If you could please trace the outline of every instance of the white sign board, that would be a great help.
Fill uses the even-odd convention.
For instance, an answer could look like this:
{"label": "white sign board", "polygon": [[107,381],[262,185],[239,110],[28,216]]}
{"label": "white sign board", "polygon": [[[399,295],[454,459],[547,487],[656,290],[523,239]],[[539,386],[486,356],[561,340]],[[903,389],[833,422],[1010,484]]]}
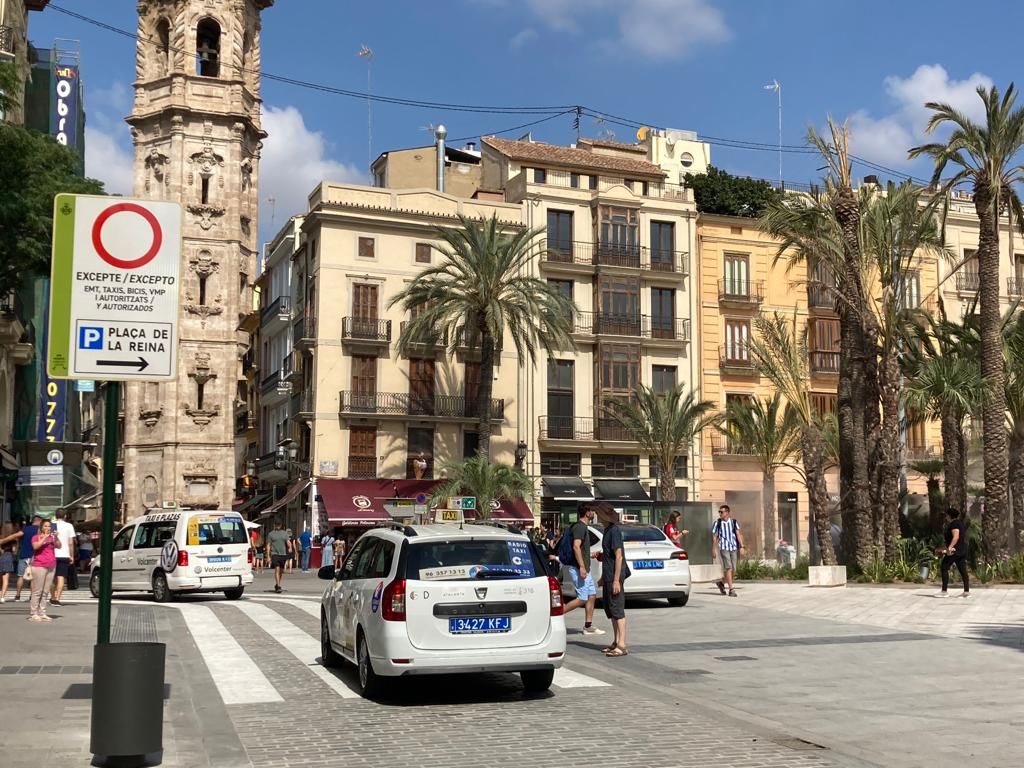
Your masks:
{"label": "white sign board", "polygon": [[108,197],[60,194],[55,199],[48,358],[48,370],[50,377],[69,379],[158,381],[176,379],[182,219],[181,205],[175,203]]}

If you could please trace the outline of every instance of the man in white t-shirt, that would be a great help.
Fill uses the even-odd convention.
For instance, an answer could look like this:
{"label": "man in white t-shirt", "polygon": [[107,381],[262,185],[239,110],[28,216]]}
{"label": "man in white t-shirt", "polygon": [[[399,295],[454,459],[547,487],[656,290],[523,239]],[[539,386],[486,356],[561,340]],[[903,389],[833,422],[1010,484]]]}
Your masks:
{"label": "man in white t-shirt", "polygon": [[77,536],[73,525],[66,520],[66,512],[59,509],[56,513],[56,533],[61,545],[57,552],[56,569],[53,590],[50,601],[52,605],[61,605],[61,598],[69,571],[75,561],[77,545]]}

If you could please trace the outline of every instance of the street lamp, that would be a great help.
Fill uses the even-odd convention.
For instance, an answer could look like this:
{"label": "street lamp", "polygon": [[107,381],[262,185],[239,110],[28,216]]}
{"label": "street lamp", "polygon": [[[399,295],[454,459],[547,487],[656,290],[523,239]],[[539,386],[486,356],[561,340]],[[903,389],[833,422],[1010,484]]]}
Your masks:
{"label": "street lamp", "polygon": [[514,452],[515,466],[518,469],[523,469],[523,465],[528,453],[528,447],[525,441],[520,440]]}

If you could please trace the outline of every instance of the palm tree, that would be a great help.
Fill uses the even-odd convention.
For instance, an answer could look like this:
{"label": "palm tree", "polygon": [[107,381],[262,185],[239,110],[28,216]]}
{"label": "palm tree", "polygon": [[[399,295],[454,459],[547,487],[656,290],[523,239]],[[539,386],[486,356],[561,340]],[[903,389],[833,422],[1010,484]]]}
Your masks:
{"label": "palm tree", "polygon": [[[967,115],[949,104],[929,102],[925,106],[933,112],[926,127],[929,133],[948,124],[953,128],[945,143],[932,143],[912,148],[908,154],[912,159],[924,155],[934,159],[933,184],[939,185],[939,193],[943,194],[965,182],[973,186],[975,210],[979,220],[978,266],[981,339],[981,374],[992,389],[982,406],[985,500],[982,522],[985,545],[991,558],[1001,560],[1008,556],[1007,521],[1008,438],[1005,426],[1006,398],[1001,322],[999,274],[999,220],[1001,211],[1006,210],[1012,222],[1024,227],[1024,210],[1014,186],[1024,179],[1018,158],[1024,146],[1024,110],[1015,106],[1016,91],[1012,83],[1001,98],[997,86],[977,88],[985,109],[984,123],[976,123]],[[951,165],[955,172],[944,180],[942,174]]]}
{"label": "palm tree", "polygon": [[808,493],[810,517],[819,543],[823,565],[835,565],[837,561],[832,542],[827,489],[825,475],[826,448],[820,422],[813,409],[810,398],[806,331],[798,331],[796,312],[789,321],[776,312],[771,316],[761,314],[755,320],[757,333],[749,342],[749,349],[760,373],[769,380],[797,414],[800,425],[800,445],[803,467],[803,477]]}
{"label": "palm tree", "polygon": [[944,499],[940,486],[938,478],[943,472],[944,464],[943,460],[938,458],[928,458],[908,462],[908,468],[926,477],[926,484],[929,507],[929,531],[938,532],[942,527],[944,515]]}
{"label": "palm tree", "polygon": [[660,499],[667,501],[675,501],[675,465],[678,457],[689,457],[696,435],[717,423],[719,417],[715,411],[715,403],[699,399],[698,391],[687,391],[683,383],[666,392],[657,392],[642,384],[630,401],[610,400],[605,406],[609,415],[631,434],[657,465]]}
{"label": "palm tree", "polygon": [[1018,553],[1024,552],[1024,313],[1019,313],[1006,325],[1005,338],[1007,369],[1006,391],[1007,407],[1007,418],[1009,434],[1009,478],[1014,546]]}
{"label": "palm tree", "polygon": [[762,500],[764,520],[764,558],[769,559],[775,558],[776,534],[776,498],[775,475],[778,468],[784,465],[800,450],[800,420],[796,409],[785,401],[777,390],[770,398],[732,401],[728,403],[720,430],[752,456],[756,457],[762,469]]}
{"label": "palm tree", "polygon": [[528,497],[532,492],[532,480],[521,470],[511,466],[492,463],[483,454],[479,454],[461,462],[449,463],[442,468],[448,479],[435,488],[430,499],[433,505],[443,505],[443,500],[451,496],[468,495],[475,497],[477,504],[477,519],[490,519],[492,509],[491,502],[497,502],[503,499],[520,499]]}
{"label": "palm tree", "polygon": [[397,343],[399,353],[408,354],[413,347],[427,339],[446,338],[452,358],[460,343],[479,347],[481,353],[480,376],[475,413],[478,417],[479,451],[488,457],[491,431],[491,401],[496,350],[507,333],[514,343],[519,360],[535,363],[537,350],[573,349],[572,332],[577,306],[544,281],[529,274],[531,264],[543,250],[543,229],[516,229],[510,232],[494,217],[482,222],[459,216],[459,228],[438,227],[436,233],[441,242],[439,263],[424,270],[410,284],[390,300],[389,306],[400,305],[415,316],[405,326]]}

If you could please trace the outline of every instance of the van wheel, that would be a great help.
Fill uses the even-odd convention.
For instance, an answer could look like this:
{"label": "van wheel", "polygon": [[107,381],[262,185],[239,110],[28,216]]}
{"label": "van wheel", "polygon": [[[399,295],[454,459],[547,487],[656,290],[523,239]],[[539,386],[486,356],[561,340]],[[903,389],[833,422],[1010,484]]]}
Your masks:
{"label": "van wheel", "polygon": [[373,670],[365,638],[360,632],[357,643],[358,677],[360,689],[364,698],[375,699],[381,695],[383,687],[381,680]]}
{"label": "van wheel", "polygon": [[173,596],[168,584],[166,575],[162,572],[158,572],[153,575],[152,584],[152,590],[154,601],[160,603],[169,603]]}
{"label": "van wheel", "polygon": [[668,598],[668,604],[673,607],[682,607],[686,606],[688,602],[689,596],[688,594],[684,594],[677,597],[672,597]]}
{"label": "van wheel", "polygon": [[98,569],[92,571],[89,582],[89,589],[92,597],[99,599],[100,595],[100,573]]}
{"label": "van wheel", "polygon": [[548,669],[544,670],[525,670],[520,673],[524,688],[527,693],[542,693],[548,690],[552,684],[554,675],[554,669]]}
{"label": "van wheel", "polygon": [[333,669],[341,668],[344,664],[344,658],[334,650],[330,640],[329,624],[325,613],[321,613],[321,659],[323,666]]}
{"label": "van wheel", "polygon": [[244,591],[244,587],[237,587],[224,590],[225,597],[229,600],[236,600],[240,599],[243,595]]}

